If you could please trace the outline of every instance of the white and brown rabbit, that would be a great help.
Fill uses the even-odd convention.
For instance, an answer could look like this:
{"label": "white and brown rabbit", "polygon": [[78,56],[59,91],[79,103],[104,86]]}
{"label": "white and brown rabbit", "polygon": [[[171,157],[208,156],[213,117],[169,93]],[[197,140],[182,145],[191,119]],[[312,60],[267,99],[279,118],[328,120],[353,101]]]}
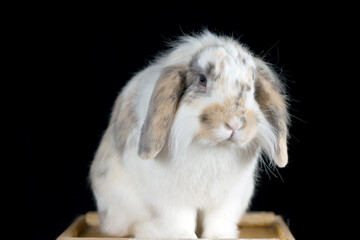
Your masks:
{"label": "white and brown rabbit", "polygon": [[196,229],[198,223],[202,230],[198,237],[209,238],[238,238],[237,224],[247,208],[254,191],[254,176],[261,153],[265,153],[280,167],[284,167],[288,161],[287,149],[288,121],[287,105],[283,85],[273,70],[263,61],[255,56],[246,48],[232,38],[219,36],[204,30],[202,34],[184,37],[167,52],[131,79],[116,100],[109,125],[103,137],[90,170],[90,178],[99,213],[102,232],[111,235],[121,236],[130,235],[140,238],[197,238]]}

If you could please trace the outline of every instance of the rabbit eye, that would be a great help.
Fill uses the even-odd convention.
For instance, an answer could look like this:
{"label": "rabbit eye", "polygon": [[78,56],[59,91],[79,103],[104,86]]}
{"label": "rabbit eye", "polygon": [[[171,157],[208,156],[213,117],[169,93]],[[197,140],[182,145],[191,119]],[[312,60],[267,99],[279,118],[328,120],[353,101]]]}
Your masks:
{"label": "rabbit eye", "polygon": [[207,79],[205,75],[200,75],[199,78],[199,84],[202,86],[206,87],[207,83]]}

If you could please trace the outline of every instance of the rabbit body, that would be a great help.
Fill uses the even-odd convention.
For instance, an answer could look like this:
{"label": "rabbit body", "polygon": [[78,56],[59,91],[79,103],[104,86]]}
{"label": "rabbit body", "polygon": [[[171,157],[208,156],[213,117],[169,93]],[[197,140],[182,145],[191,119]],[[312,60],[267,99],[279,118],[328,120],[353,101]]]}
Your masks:
{"label": "rabbit body", "polygon": [[[259,156],[262,150],[272,156],[280,167],[287,163],[287,154],[285,150],[287,117],[284,96],[277,87],[277,79],[265,79],[273,77],[273,72],[260,73],[268,67],[254,58],[248,51],[233,40],[206,32],[200,36],[186,38],[154,63],[136,75],[124,88],[116,101],[109,125],[101,141],[90,170],[90,178],[99,213],[102,233],[118,236],[134,236],[138,238],[196,238],[197,234],[205,238],[238,238],[237,224],[248,206],[254,190],[254,177]],[[273,100],[264,103],[261,97],[256,98],[256,81],[249,82],[248,97],[240,96],[239,91],[245,91],[246,87],[236,90],[237,80],[232,80],[234,85],[225,86],[234,73],[238,78],[251,79],[253,74],[244,75],[245,69],[236,70],[242,63],[229,59],[220,62],[213,61],[213,71],[222,66],[224,81],[219,89],[210,72],[198,74],[196,70],[204,59],[216,57],[222,59],[232,55],[234,51],[241,54],[249,65],[249,69],[264,77],[263,88],[267,83],[272,89],[259,88],[270,96],[273,89],[276,94]],[[279,122],[265,112],[273,106],[278,110]],[[227,96],[233,96],[236,101],[226,105]],[[239,119],[244,119],[245,127],[253,130],[243,129]],[[227,70],[222,62],[235,66]],[[205,74],[208,83],[203,84]],[[214,45],[222,50],[211,49]],[[223,117],[219,120],[211,115]],[[251,118],[250,112],[256,117]],[[245,109],[250,109],[249,115]]]}

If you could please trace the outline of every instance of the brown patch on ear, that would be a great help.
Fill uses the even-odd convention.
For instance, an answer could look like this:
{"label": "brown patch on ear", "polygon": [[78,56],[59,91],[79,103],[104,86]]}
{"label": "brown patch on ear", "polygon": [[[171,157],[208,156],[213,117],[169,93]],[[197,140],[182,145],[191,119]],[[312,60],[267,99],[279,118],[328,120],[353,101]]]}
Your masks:
{"label": "brown patch on ear", "polygon": [[179,100],[185,89],[185,80],[183,79],[185,75],[185,68],[177,66],[171,66],[173,67],[168,67],[163,70],[156,84],[150,100],[147,116],[142,127],[138,149],[138,155],[144,159],[154,158],[161,150],[164,145],[168,131],[170,130]]}
{"label": "brown patch on ear", "polygon": [[283,167],[287,164],[288,160],[287,147],[287,139],[288,131],[287,127],[288,123],[288,114],[287,109],[286,96],[282,92],[281,83],[274,73],[262,60],[256,59],[258,66],[257,78],[255,84],[255,98],[259,104],[260,108],[268,121],[274,129],[277,137],[277,142],[275,147],[274,145],[275,152],[275,156],[273,156],[275,162],[279,167]]}

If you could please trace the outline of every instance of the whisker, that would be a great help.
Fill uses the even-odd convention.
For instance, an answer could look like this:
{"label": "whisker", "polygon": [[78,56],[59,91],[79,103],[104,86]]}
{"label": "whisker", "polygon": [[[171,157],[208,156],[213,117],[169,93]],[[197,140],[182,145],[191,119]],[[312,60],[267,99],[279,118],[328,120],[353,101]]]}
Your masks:
{"label": "whisker", "polygon": [[[266,173],[268,176],[270,180],[272,175],[276,178],[278,178],[278,177],[274,172],[272,169],[273,168],[280,174],[277,169],[275,165],[274,167],[273,164],[268,165],[268,161],[265,160],[261,155],[260,160],[261,163],[263,167],[264,165],[263,171],[264,169]],[[270,175],[269,172],[270,172],[272,174]],[[282,180],[281,176],[280,177]]]}
{"label": "whisker", "polygon": [[264,158],[260,157],[260,169],[265,171],[265,172],[269,179],[271,179],[271,177],[268,172],[267,169],[268,168],[263,165],[265,164],[263,159]]}
{"label": "whisker", "polygon": [[289,116],[292,118],[294,118],[298,120],[303,123],[307,124],[310,123],[294,115],[289,113]]}
{"label": "whisker", "polygon": [[281,175],[279,170],[277,169],[279,168],[275,168],[275,169],[278,174],[280,179],[281,179],[282,183],[284,183],[284,181]]}

